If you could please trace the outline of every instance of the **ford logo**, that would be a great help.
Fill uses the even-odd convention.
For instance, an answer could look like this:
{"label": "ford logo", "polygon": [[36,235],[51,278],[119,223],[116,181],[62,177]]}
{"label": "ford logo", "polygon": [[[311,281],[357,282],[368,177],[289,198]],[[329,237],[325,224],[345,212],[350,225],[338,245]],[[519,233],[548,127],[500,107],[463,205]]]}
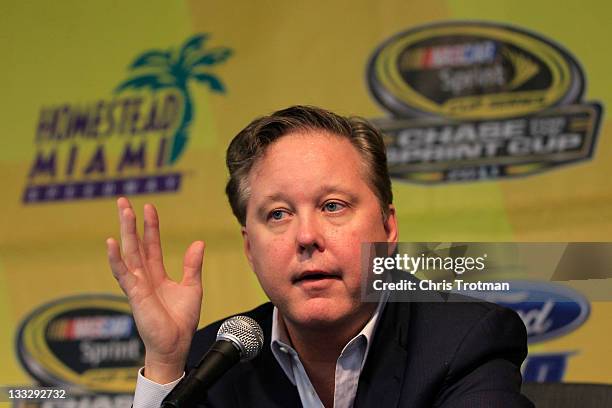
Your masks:
{"label": "ford logo", "polygon": [[562,285],[548,282],[520,281],[510,281],[511,291],[486,299],[515,310],[526,325],[529,343],[534,343],[558,337],[575,330],[585,322],[589,315],[590,309],[589,302],[584,296],[572,289]]}

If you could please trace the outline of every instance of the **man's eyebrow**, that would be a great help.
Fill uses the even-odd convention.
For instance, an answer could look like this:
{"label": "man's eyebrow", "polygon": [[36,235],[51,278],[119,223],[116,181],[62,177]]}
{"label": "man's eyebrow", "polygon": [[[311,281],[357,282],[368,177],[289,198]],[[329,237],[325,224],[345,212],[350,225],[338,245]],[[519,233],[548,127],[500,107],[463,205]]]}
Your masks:
{"label": "man's eyebrow", "polygon": [[268,203],[269,202],[281,201],[285,201],[286,199],[285,195],[281,192],[277,192],[277,193],[268,194],[264,196],[261,202],[262,206]]}
{"label": "man's eyebrow", "polygon": [[265,195],[261,201],[255,209],[257,214],[261,218],[267,216],[267,210],[266,206],[271,202],[285,201],[286,199],[282,192],[277,192],[279,193],[274,193]]}
{"label": "man's eyebrow", "polygon": [[[328,194],[337,193],[343,194],[353,198],[356,196],[345,189],[340,185],[323,185],[318,192],[317,197],[321,197]],[[271,193],[264,196],[261,202],[262,206],[269,202],[280,201],[288,201],[288,198],[285,193],[281,192],[274,192],[276,193]]]}
{"label": "man's eyebrow", "polygon": [[320,190],[319,196],[324,196],[328,194],[332,194],[337,193],[342,194],[348,196],[350,201],[356,201],[357,198],[355,194],[354,194],[342,187],[342,185],[324,185]]}
{"label": "man's eyebrow", "polygon": [[[342,187],[342,185],[322,185],[317,194],[317,199],[320,199],[329,194],[341,194],[347,196],[348,200],[353,202],[357,202],[357,196]],[[269,203],[273,202],[277,202],[290,201],[286,194],[283,192],[277,192],[268,194],[263,197],[256,210],[259,215],[266,215],[266,207]]]}

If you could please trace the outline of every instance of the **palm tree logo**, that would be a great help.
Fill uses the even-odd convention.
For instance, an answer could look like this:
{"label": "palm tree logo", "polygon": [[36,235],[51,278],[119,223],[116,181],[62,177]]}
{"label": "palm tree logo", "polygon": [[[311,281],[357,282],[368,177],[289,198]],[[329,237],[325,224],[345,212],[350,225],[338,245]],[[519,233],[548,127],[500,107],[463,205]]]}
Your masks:
{"label": "palm tree logo", "polygon": [[188,39],[179,50],[149,50],[137,57],[129,67],[133,74],[115,89],[115,94],[127,89],[149,89],[154,92],[168,88],[174,88],[181,94],[184,106],[182,119],[170,143],[169,155],[166,160],[166,164],[173,164],[181,155],[188,140],[188,130],[193,117],[193,111],[192,100],[189,89],[189,82],[193,80],[208,85],[209,89],[218,93],[225,93],[225,86],[218,77],[208,71],[213,66],[224,62],[234,53],[230,48],[218,47],[207,49],[201,48],[208,38],[208,34],[197,34]]}

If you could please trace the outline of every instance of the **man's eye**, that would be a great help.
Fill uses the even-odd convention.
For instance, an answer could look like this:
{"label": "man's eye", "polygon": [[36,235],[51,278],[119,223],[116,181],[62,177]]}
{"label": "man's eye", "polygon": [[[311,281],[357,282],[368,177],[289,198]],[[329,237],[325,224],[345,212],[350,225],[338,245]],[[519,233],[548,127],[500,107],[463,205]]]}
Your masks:
{"label": "man's eye", "polygon": [[280,220],[284,218],[285,212],[281,210],[274,210],[270,213],[269,218],[275,220]]}
{"label": "man's eye", "polygon": [[336,212],[341,210],[346,207],[342,203],[336,202],[329,202],[324,204],[324,209],[329,212]]}

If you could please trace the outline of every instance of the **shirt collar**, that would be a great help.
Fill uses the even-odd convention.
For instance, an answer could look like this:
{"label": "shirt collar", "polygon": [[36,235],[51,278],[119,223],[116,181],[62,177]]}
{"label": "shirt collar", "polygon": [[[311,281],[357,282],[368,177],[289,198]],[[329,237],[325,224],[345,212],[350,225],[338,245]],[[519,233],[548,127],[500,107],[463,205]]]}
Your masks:
{"label": "shirt collar", "polygon": [[[291,358],[299,358],[297,353],[292,346],[283,320],[276,306],[274,306],[272,320],[271,339],[270,343],[272,352],[277,361],[291,382],[296,385],[291,363]],[[365,351],[361,363],[361,368],[363,368],[381,315],[389,296],[388,291],[384,291],[373,314],[369,320],[359,333],[349,341],[342,350],[341,355],[345,353],[346,350],[357,342],[361,341],[365,341]]]}

